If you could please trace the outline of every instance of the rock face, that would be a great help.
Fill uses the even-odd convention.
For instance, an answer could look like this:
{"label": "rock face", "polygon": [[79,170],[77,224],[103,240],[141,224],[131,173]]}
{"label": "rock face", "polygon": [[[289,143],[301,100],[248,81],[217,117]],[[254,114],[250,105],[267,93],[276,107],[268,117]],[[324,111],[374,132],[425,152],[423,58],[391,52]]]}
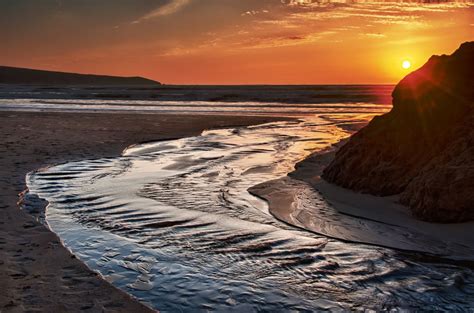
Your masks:
{"label": "rock face", "polygon": [[371,123],[352,136],[348,142],[338,151],[334,160],[324,171],[323,178],[338,185],[361,192],[383,196],[400,194],[400,201],[409,206],[415,216],[426,221],[439,222],[460,222],[474,219],[474,42],[466,42],[450,56],[434,56],[422,67],[404,78],[393,91],[393,108],[389,113],[373,119]]}
{"label": "rock face", "polygon": [[38,85],[83,85],[92,86],[96,85],[105,86],[119,86],[142,85],[160,85],[160,83],[155,81],[140,77],[120,77],[114,76],[94,75],[70,73],[48,71],[31,69],[0,66],[0,84],[15,84]]}

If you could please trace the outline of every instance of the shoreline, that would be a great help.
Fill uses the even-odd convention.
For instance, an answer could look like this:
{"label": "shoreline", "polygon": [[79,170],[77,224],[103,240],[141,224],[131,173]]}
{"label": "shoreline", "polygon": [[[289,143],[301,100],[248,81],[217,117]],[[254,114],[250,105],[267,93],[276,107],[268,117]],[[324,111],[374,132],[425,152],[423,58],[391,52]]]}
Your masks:
{"label": "shoreline", "polygon": [[[81,159],[119,156],[127,147],[145,142],[167,140],[198,135],[204,130],[217,128],[245,126],[275,121],[292,119],[284,117],[252,116],[193,115],[116,113],[86,113],[74,114],[62,112],[10,112],[0,112],[0,132],[6,140],[0,151],[0,159],[2,163],[0,186],[2,191],[0,195],[0,207],[4,219],[0,223],[0,263],[2,267],[0,279],[5,291],[0,297],[0,310],[7,312],[19,312],[32,310],[53,311],[57,312],[86,310],[92,312],[112,311],[117,312],[147,312],[152,310],[134,299],[128,294],[112,286],[75,257],[68,249],[63,246],[59,238],[44,225],[35,220],[33,215],[18,207],[18,195],[26,189],[25,177],[27,173],[47,166]],[[41,210],[35,207],[36,212],[41,214]]]}
{"label": "shoreline", "polygon": [[[442,261],[464,264],[470,267],[474,266],[474,236],[471,231],[474,226],[474,222],[451,224],[430,223],[419,220],[412,216],[408,208],[398,203],[398,196],[380,197],[367,194],[363,194],[328,183],[320,177],[324,169],[334,157],[336,152],[349,138],[345,138],[333,146],[323,151],[314,152],[305,159],[295,165],[295,170],[282,178],[257,185],[249,189],[250,193],[266,201],[269,205],[269,212],[277,219],[292,226],[321,235],[343,241],[382,247],[410,253],[422,253]],[[355,132],[361,125],[353,127],[348,126],[348,130]],[[301,198],[306,199],[314,197],[313,201],[302,202]],[[389,238],[384,233],[390,233],[393,238]],[[347,220],[339,223],[337,219]],[[325,209],[319,209],[320,205]]]}

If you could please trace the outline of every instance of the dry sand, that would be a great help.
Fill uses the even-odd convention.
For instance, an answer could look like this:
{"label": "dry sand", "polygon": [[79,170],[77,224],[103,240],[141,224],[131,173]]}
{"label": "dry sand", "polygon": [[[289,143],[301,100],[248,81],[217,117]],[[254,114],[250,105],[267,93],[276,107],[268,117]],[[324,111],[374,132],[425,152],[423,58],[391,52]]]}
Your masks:
{"label": "dry sand", "polygon": [[125,147],[136,143],[196,135],[205,129],[263,123],[275,120],[267,117],[195,116],[186,116],[141,114],[46,113],[0,112],[0,131],[2,142],[0,149],[0,208],[1,212],[0,231],[0,312],[73,312],[77,311],[94,312],[145,312],[150,310],[100,278],[63,247],[57,236],[17,207],[18,194],[25,189],[25,176],[27,172],[52,164],[81,159],[119,155]]}

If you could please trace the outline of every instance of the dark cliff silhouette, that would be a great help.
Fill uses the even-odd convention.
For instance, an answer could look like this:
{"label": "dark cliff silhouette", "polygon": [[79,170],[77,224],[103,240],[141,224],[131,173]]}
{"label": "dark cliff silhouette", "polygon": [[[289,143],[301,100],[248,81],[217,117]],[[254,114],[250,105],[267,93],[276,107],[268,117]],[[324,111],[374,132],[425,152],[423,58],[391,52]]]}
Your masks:
{"label": "dark cliff silhouette", "polygon": [[334,160],[324,171],[323,178],[338,185],[358,191],[383,196],[400,194],[400,201],[409,206],[416,217],[424,220],[436,222],[458,222],[474,219],[474,42],[466,42],[452,55],[434,56],[423,66],[400,81],[393,92],[393,109],[388,113],[375,119],[367,126],[352,136],[348,142],[338,151]]}
{"label": "dark cliff silhouette", "polygon": [[161,83],[141,77],[123,77],[83,74],[59,72],[31,69],[0,66],[0,84],[14,84],[37,85],[88,85],[92,86],[96,85],[105,86],[119,86],[142,85],[158,85]]}

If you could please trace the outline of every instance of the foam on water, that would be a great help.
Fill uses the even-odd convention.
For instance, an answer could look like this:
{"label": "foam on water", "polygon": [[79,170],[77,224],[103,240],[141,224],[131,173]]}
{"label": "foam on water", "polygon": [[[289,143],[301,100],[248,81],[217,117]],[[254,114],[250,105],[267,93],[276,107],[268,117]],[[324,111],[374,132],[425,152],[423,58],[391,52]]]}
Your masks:
{"label": "foam on water", "polygon": [[45,86],[16,86],[0,84],[0,111],[52,111],[75,112],[124,112],[149,113],[206,114],[212,113],[224,115],[266,115],[305,116],[309,114],[334,113],[376,113],[390,108],[392,85],[360,85],[270,86],[173,86],[139,87],[61,86],[57,87]]}
{"label": "foam on water", "polygon": [[351,105],[345,104],[330,104],[326,103],[312,104],[295,104],[289,105],[282,103],[241,102],[231,103],[217,103],[206,101],[189,101],[185,102],[179,101],[121,100],[108,100],[52,99],[48,100],[34,99],[0,99],[0,110],[9,111],[31,111],[35,112],[42,111],[71,112],[110,112],[123,113],[127,112],[142,113],[207,114],[211,113],[225,115],[233,115],[237,114],[244,115],[293,116],[304,116],[310,114],[333,113],[343,113],[347,114],[356,113],[362,113],[371,114],[379,112],[382,109],[387,109],[389,105],[359,103],[355,103]]}

